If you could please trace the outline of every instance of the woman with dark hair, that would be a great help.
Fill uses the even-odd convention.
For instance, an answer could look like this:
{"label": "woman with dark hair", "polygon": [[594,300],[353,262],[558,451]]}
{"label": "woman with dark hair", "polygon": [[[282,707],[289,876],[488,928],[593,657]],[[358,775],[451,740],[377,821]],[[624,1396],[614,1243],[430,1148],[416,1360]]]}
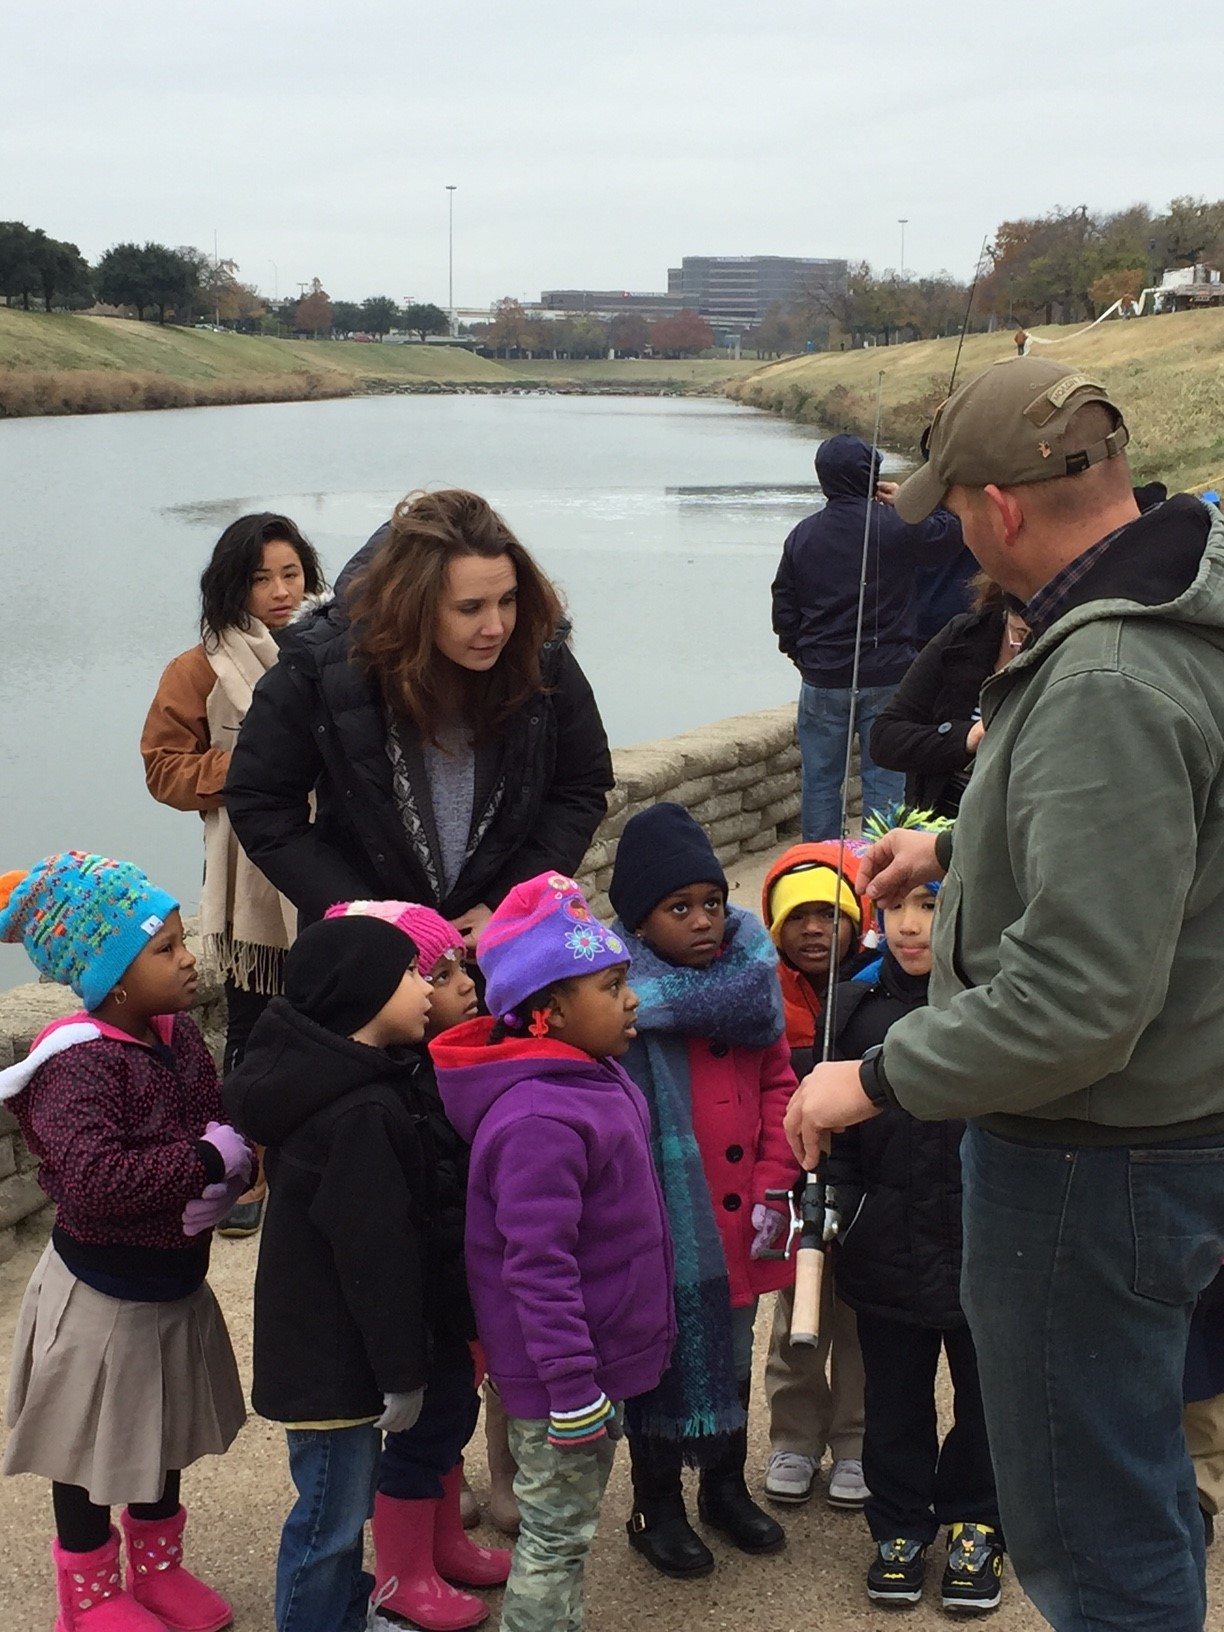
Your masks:
{"label": "woman with dark hair", "polygon": [[870,750],[875,763],[906,774],[905,802],[910,808],[954,817],[972,772],[975,754],[984,734],[978,701],[985,680],[1011,661],[1024,644],[1029,632],[1018,610],[1006,603],[1000,586],[980,571],[972,581],[973,609],[954,618],[931,639],[911,665],[895,693],[871,727]]}
{"label": "woman with dark hair", "polygon": [[514,885],[547,870],[573,874],[602,819],[613,778],[606,736],[592,692],[568,645],[570,628],[555,589],[499,515],[479,496],[461,489],[412,494],[396,508],[388,530],[347,583],[344,598],[297,626],[284,643],[281,662],[261,680],[232,760],[225,792],[232,821],[246,852],[309,921],[340,900],[394,898],[429,905],[450,919],[471,947],[493,909]]}
{"label": "woman with dark hair", "polygon": [[[316,552],[290,518],[268,512],[242,516],[224,530],[201,577],[201,642],[174,659],[163,673],[140,739],[147,786],[154,798],[172,808],[198,812],[204,820],[205,860],[199,923],[206,953],[223,975],[227,1005],[226,1071],[238,1063],[256,1018],[280,988],[283,959],[295,928],[292,908],[249,861],[231,827],[223,793],[231,752],[257,682],[278,660],[278,638],[298,614],[306,597],[320,595],[326,586]],[[261,1169],[255,1185],[220,1225],[220,1234],[249,1235],[259,1229],[264,1191]]]}

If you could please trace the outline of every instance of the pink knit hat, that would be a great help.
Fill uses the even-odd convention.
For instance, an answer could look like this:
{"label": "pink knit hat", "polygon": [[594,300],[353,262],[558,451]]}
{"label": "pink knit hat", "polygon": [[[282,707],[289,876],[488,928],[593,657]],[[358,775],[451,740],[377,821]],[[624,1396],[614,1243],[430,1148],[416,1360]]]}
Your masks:
{"label": "pink knit hat", "polygon": [[427,976],[433,973],[438,963],[446,957],[461,961],[465,951],[464,941],[452,924],[430,907],[400,901],[355,901],[333,905],[324,915],[325,920],[353,916],[371,917],[383,920],[409,936],[418,947],[420,972]]}

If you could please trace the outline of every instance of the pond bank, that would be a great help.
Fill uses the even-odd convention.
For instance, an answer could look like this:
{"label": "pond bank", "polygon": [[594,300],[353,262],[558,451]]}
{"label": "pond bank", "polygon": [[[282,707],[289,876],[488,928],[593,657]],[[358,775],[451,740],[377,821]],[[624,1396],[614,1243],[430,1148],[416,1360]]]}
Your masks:
{"label": "pond bank", "polygon": [[[1081,326],[1041,328],[1041,336],[1059,343],[1037,350],[1100,378],[1125,412],[1133,438],[1128,452],[1137,481],[1164,480],[1171,490],[1222,485],[1224,474],[1224,311],[1212,310],[1105,323],[1084,333]],[[726,385],[726,395],[743,405],[771,411],[798,422],[871,437],[875,420],[877,381],[883,373],[881,441],[886,446],[914,458],[923,429],[946,394],[959,343],[956,336],[889,347],[788,358]],[[960,383],[992,364],[1015,355],[1011,332],[967,336],[956,377]]]}
{"label": "pond bank", "polygon": [[717,359],[491,360],[462,349],[426,345],[277,339],[76,314],[27,312],[0,306],[0,418],[10,418],[308,400],[374,394],[540,393],[570,395],[652,395],[719,394],[726,380],[757,365]]}

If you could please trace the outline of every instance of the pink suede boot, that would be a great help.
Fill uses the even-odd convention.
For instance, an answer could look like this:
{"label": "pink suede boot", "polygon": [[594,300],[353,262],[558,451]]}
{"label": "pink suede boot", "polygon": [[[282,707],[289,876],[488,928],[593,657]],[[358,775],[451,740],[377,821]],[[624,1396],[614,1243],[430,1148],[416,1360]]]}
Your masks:
{"label": "pink suede boot", "polygon": [[482,1624],[488,1618],[488,1607],[478,1598],[456,1590],[441,1579],[434,1565],[435,1520],[440,1501],[396,1498],[377,1493],[372,1522],[375,1564],[374,1598],[381,1609],[403,1616],[424,1632],[456,1632]]}
{"label": "pink suede boot", "polygon": [[433,1561],[438,1573],[448,1581],[471,1587],[487,1587],[504,1584],[510,1572],[512,1554],[506,1549],[489,1549],[474,1543],[465,1535],[461,1513],[461,1493],[463,1466],[461,1461],[443,1480],[444,1493],[437,1508],[434,1533]]}
{"label": "pink suede boot", "polygon": [[231,1605],[219,1594],[184,1568],[182,1562],[182,1541],[187,1515],[182,1506],[169,1520],[139,1520],[126,1508],[120,1516],[128,1551],[128,1587],[134,1598],[170,1632],[219,1632],[230,1624],[233,1617]]}
{"label": "pink suede boot", "polygon": [[54,1632],[162,1632],[162,1623],[123,1589],[120,1573],[118,1532],[112,1527],[108,1541],[100,1548],[84,1553],[69,1552],[62,1548],[57,1540],[52,1542],[52,1555],[56,1570],[59,1611]]}

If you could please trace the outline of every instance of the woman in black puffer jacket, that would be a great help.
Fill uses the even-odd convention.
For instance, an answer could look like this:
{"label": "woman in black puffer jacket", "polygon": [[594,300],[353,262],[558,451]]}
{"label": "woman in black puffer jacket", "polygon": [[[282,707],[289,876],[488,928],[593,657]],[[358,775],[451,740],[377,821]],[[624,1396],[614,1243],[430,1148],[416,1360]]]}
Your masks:
{"label": "woman in black puffer jacket", "polygon": [[[838,1295],[856,1312],[865,1376],[864,1479],[871,1492],[864,1512],[879,1549],[867,1575],[868,1594],[875,1602],[912,1604],[921,1596],[925,1553],[943,1524],[949,1527],[949,1558],[943,1584],[944,1606],[982,1611],[997,1604],[1003,1546],[973,1342],[959,1299],[962,1238],[961,1216],[960,1121],[920,1122],[896,1105],[834,1138],[826,1173],[841,1226],[835,1249]],[[881,1043],[894,1022],[926,1002],[936,887],[920,886],[884,915],[886,949],[875,980],[842,982],[835,994],[834,1034],[837,1058],[856,1059]],[[935,1382],[941,1351],[946,1355],[955,1387],[955,1420],[941,1447],[936,1426]]]}
{"label": "woman in black puffer jacket", "polygon": [[1023,646],[1028,630],[1018,612],[1005,604],[1000,586],[980,572],[973,581],[974,609],[955,617],[925,645],[872,727],[870,749],[875,762],[889,770],[905,772],[905,801],[909,807],[948,817],[955,816],[973,768],[975,755],[983,734],[979,703],[984,680],[1007,664]]}
{"label": "woman in black puffer jacket", "polygon": [[249,857],[298,909],[304,922],[316,919],[337,901],[396,898],[433,907],[454,923],[471,948],[493,909],[514,885],[544,870],[575,871],[602,819],[613,778],[607,739],[591,689],[568,645],[569,628],[552,585],[500,517],[478,495],[454,490],[412,495],[397,507],[389,527],[336,601],[286,637],[279,662],[258,684],[231,759],[224,797],[236,834]]}

